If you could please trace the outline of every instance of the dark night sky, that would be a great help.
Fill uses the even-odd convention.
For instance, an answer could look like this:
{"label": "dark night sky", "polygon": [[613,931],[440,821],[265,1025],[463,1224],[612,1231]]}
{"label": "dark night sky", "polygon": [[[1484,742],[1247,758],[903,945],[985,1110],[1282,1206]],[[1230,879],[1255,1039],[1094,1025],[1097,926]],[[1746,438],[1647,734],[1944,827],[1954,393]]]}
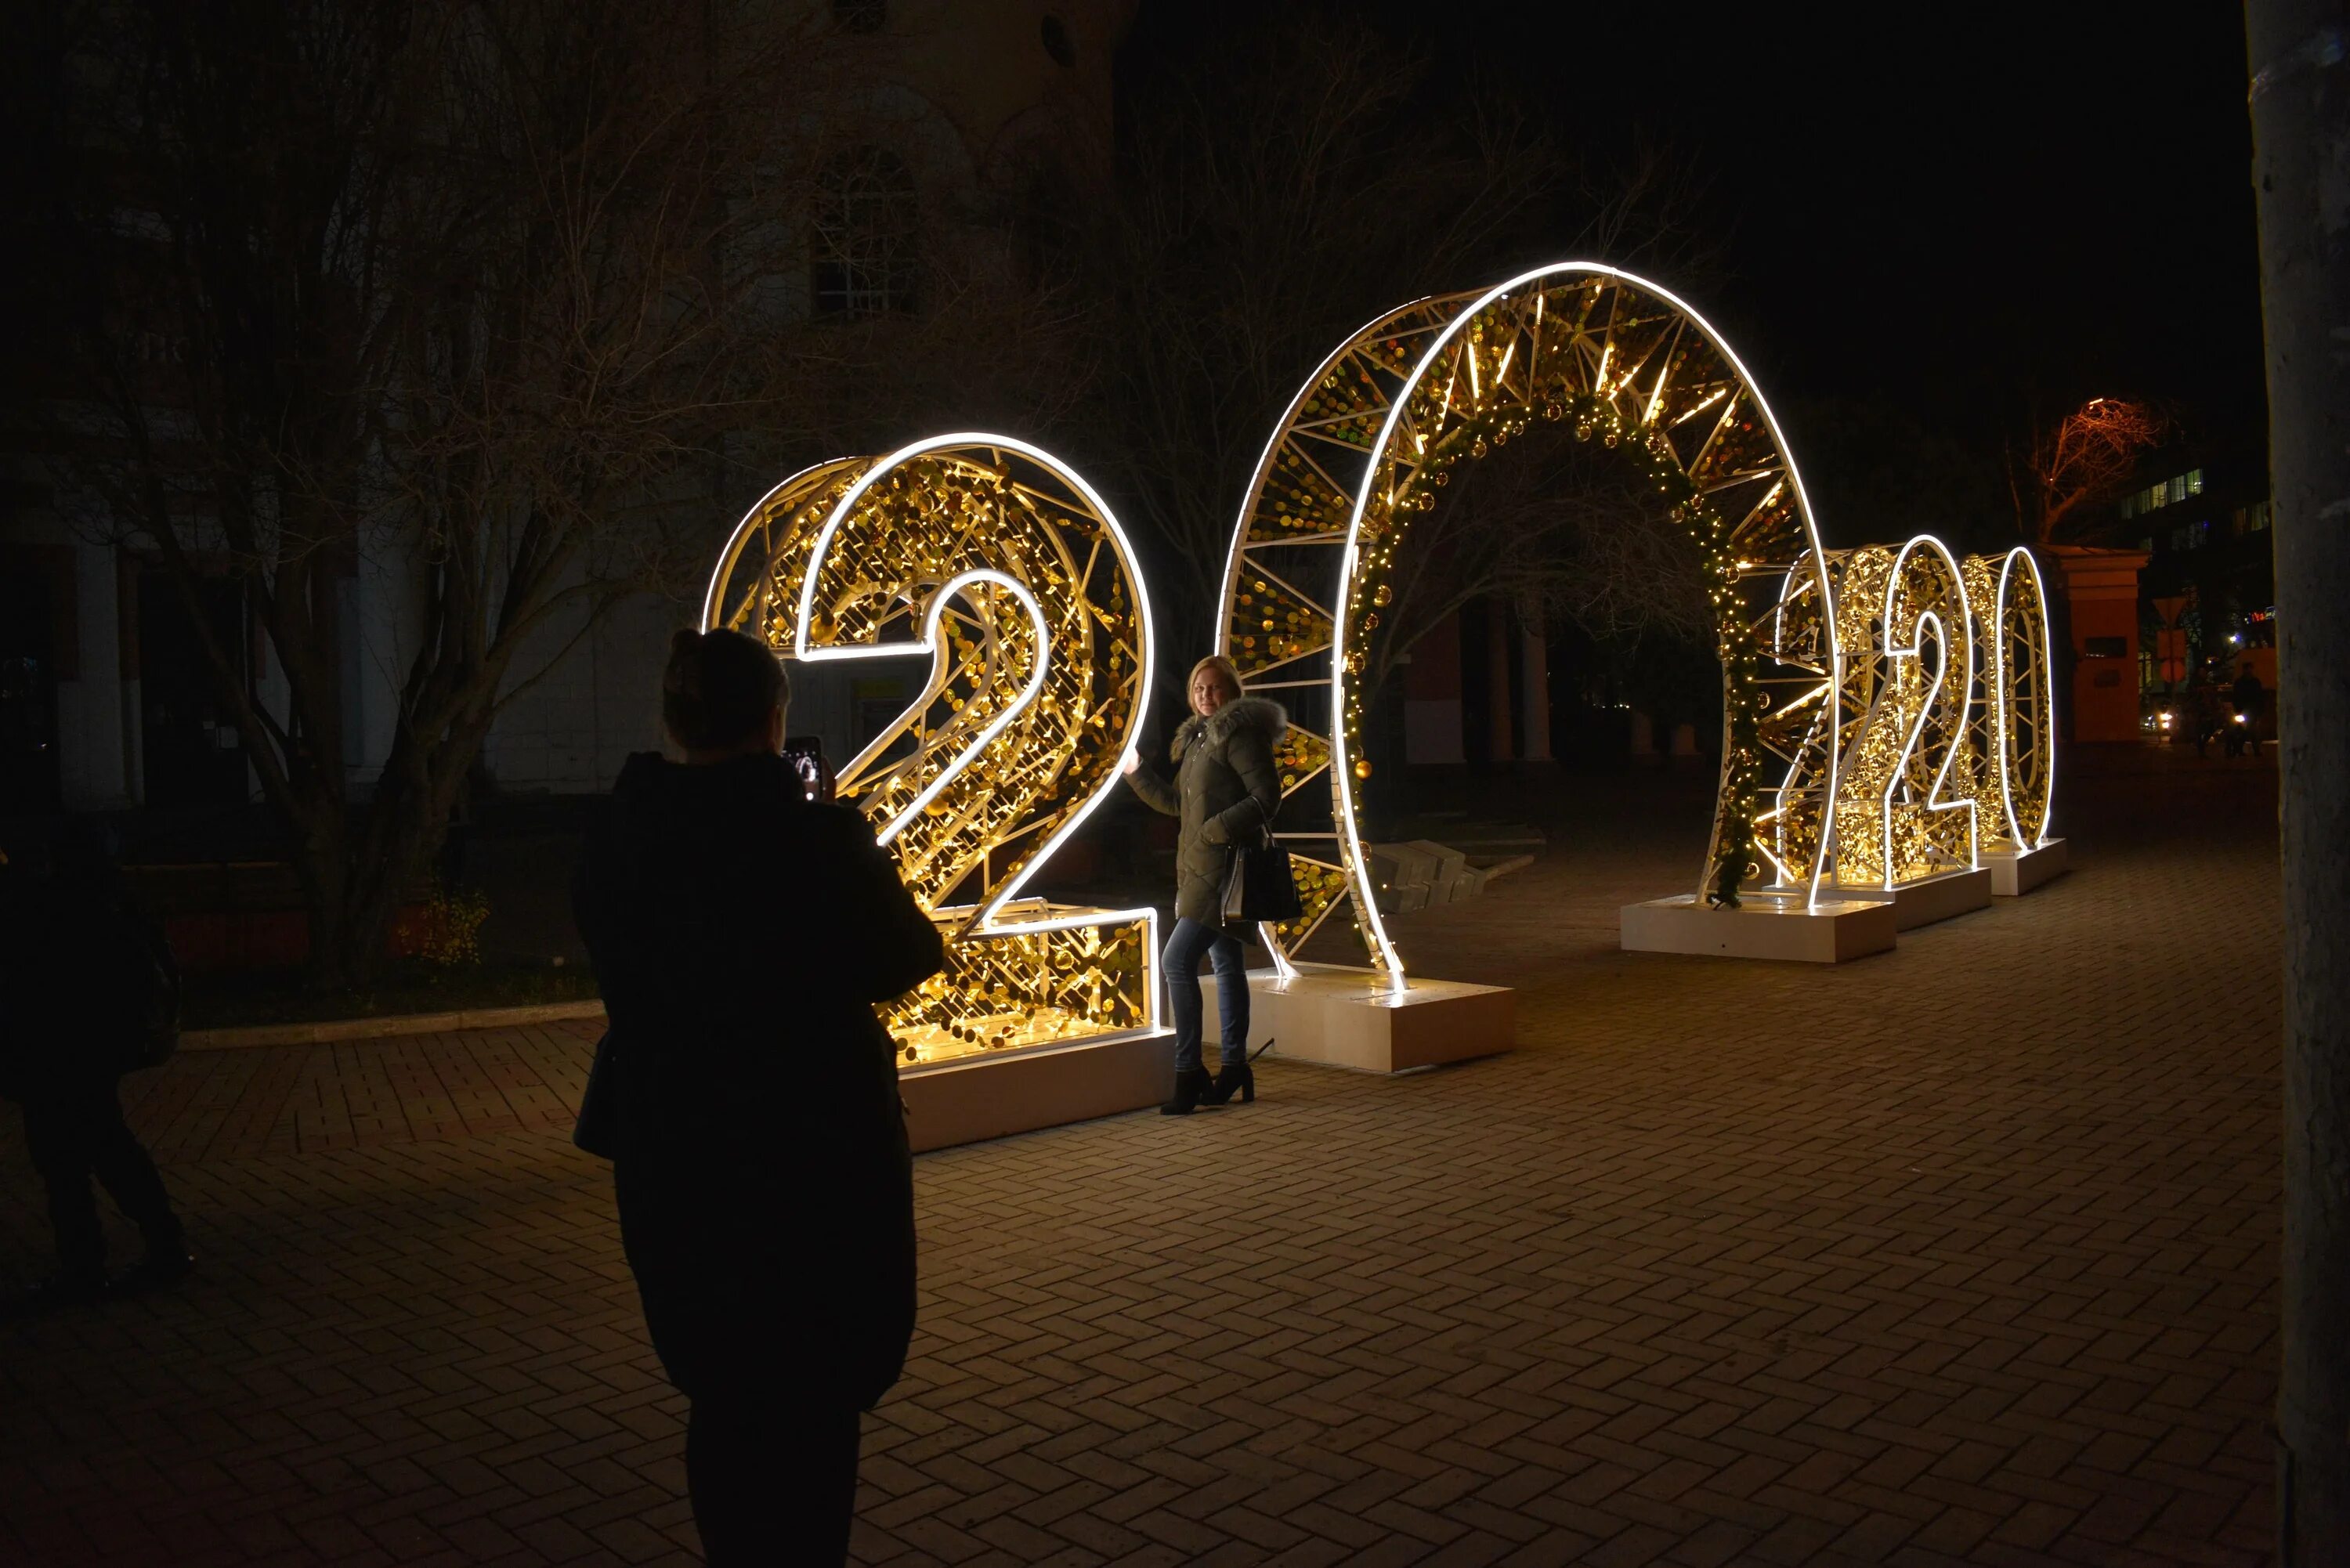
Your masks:
{"label": "dark night sky", "polygon": [[1490,0],[1368,0],[1362,14],[1433,60],[1440,77],[1490,71],[1515,78],[1564,136],[1607,157],[1642,134],[1692,161],[1706,182],[1705,222],[1724,238],[1717,271],[1692,299],[1723,328],[1774,398],[1913,398],[1922,421],[1987,430],[2030,393],[2067,405],[2103,392],[2171,399],[2194,431],[2223,439],[2256,432],[2263,415],[2242,11],[2220,0],[2126,5],[2051,3],[1933,6],[1502,5]]}

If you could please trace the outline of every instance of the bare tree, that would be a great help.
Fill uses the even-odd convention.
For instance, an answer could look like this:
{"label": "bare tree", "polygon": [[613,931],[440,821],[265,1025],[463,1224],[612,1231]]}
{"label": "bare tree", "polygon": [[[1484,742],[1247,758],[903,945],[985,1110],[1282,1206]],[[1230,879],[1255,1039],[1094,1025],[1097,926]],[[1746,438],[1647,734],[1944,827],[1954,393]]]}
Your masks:
{"label": "bare tree", "polygon": [[2350,482],[2350,356],[2344,353],[2350,259],[2344,234],[2345,152],[2350,146],[2350,60],[2336,0],[2251,0],[2246,9],[2262,270],[2279,621],[2284,629],[2278,667],[2282,981],[2280,1339],[2275,1422],[2278,1562],[2285,1568],[2350,1562],[2350,892],[2341,870],[2350,859],[2350,817],[2341,804],[2350,783],[2350,632],[2339,607],[2350,584],[2350,533],[2344,516]]}
{"label": "bare tree", "polygon": [[[1664,155],[1645,155],[1622,171],[1596,171],[1572,156],[1489,84],[1430,84],[1420,65],[1360,26],[1282,11],[1242,36],[1221,36],[1212,61],[1164,73],[1124,106],[1115,202],[1090,237],[1100,394],[1097,426],[1083,433],[1088,463],[1162,546],[1153,579],[1171,625],[1207,624],[1236,510],[1269,434],[1302,379],[1364,321],[1416,296],[1474,289],[1530,264],[1583,254],[1629,265],[1692,265],[1696,254],[1680,221],[1690,197],[1685,175]],[[1543,504],[1543,527],[1499,550],[1466,544],[1458,581],[1436,598],[1494,589],[1547,591],[1557,582],[1544,541],[1575,514]],[[1432,110],[1427,94],[1437,85],[1458,94]]]}
{"label": "bare tree", "polygon": [[[844,121],[816,9],[578,0],[135,0],[57,7],[36,37],[50,96],[24,108],[46,169],[38,260],[63,352],[81,379],[53,400],[72,439],[60,459],[125,545],[156,558],[192,607],[206,573],[236,578],[283,679],[283,700],[269,698],[198,614],[206,659],[267,799],[291,826],[322,980],[356,981],[380,959],[391,914],[431,858],[493,721],[616,598],[702,560],[732,458],[832,454],[852,426],[881,423],[883,366],[913,362],[941,377],[985,355],[972,343],[1016,312],[950,310],[926,360],[921,321],[806,330],[794,289],[820,157],[807,129]],[[372,791],[353,789],[336,580],[370,559],[402,580],[412,601],[396,647],[397,729]],[[983,286],[941,265],[941,293]],[[140,348],[159,334],[177,346],[161,363]]]}
{"label": "bare tree", "polygon": [[2145,457],[2171,439],[2177,427],[2168,414],[2150,403],[2118,398],[2095,398],[2052,424],[2034,429],[2024,446],[2009,453],[2010,485],[2019,528],[2041,546],[2064,540],[2079,541],[2099,531],[2088,514],[2121,495]]}
{"label": "bare tree", "polygon": [[1453,469],[1444,504],[1413,524],[1413,571],[1397,574],[1386,621],[1392,632],[1374,639],[1364,680],[1371,700],[1416,643],[1476,598],[1509,603],[1537,628],[1555,618],[1573,624],[1599,644],[1635,645],[1649,636],[1695,646],[1710,642],[1712,625],[1697,544],[1687,527],[1654,502],[1654,492],[1619,455],[1570,441],[1564,431],[1537,422],[1519,438],[1519,448]]}

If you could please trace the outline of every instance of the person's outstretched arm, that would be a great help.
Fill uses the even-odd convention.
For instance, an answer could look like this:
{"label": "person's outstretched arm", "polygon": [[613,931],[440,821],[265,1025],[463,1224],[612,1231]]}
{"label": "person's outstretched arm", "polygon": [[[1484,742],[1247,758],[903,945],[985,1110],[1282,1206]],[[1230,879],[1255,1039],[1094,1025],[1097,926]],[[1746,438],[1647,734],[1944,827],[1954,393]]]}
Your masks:
{"label": "person's outstretched arm", "polygon": [[1155,774],[1147,764],[1138,763],[1134,770],[1125,774],[1128,784],[1148,806],[1163,815],[1180,816],[1181,813],[1180,794],[1172,784]]}
{"label": "person's outstretched arm", "polygon": [[835,944],[850,968],[844,977],[861,1000],[879,1003],[898,997],[944,968],[944,946],[939,928],[920,908],[900,877],[891,858],[874,840],[868,822],[852,807],[819,807],[829,820],[837,875],[827,879],[829,896],[839,905],[827,919],[836,930]]}

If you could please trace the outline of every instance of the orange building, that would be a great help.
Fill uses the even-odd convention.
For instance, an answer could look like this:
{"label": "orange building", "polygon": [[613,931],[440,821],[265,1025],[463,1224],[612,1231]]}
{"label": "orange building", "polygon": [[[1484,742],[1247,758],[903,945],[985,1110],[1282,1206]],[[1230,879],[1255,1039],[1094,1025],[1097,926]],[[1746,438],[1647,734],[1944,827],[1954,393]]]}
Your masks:
{"label": "orange building", "polygon": [[2138,582],[2149,555],[2144,550],[2054,545],[2047,550],[2055,560],[2068,610],[2073,671],[2064,717],[2071,739],[2080,742],[2133,742],[2140,738]]}

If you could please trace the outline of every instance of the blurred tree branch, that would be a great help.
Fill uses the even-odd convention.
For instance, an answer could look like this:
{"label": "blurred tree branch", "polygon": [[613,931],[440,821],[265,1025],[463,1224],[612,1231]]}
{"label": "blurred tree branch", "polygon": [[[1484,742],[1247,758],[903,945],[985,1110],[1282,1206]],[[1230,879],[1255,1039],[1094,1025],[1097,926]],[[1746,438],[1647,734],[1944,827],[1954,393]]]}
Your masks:
{"label": "blurred tree branch", "polygon": [[[1024,336],[1038,366],[1070,328],[976,254],[927,254],[931,309],[919,319],[811,323],[789,280],[806,276],[806,221],[824,136],[854,133],[857,102],[818,15],[748,3],[644,5],[629,0],[89,0],[47,9],[25,38],[16,118],[37,173],[24,227],[44,332],[60,475],[79,488],[89,524],[160,564],[192,609],[202,576],[237,578],[283,687],[258,679],[194,617],[208,664],[266,796],[294,829],[321,979],[359,981],[379,960],[392,911],[433,856],[493,722],[625,594],[699,576],[735,475],[905,439],[907,417],[977,386],[981,402],[1051,409],[1079,395],[1067,376],[991,374]],[[389,607],[397,723],[378,779],[355,795],[343,676],[358,628],[343,625],[343,581],[371,571]]]}
{"label": "blurred tree branch", "polygon": [[2091,521],[2089,514],[2123,494],[2147,456],[2170,441],[2178,430],[2169,413],[2150,403],[2120,398],[2095,398],[2051,424],[2034,426],[2023,446],[2010,449],[2009,485],[2020,529],[2043,547],[2062,540],[2080,543],[2108,530],[2112,524]]}
{"label": "blurred tree branch", "polygon": [[[1689,174],[1665,153],[1646,151],[1620,168],[1596,168],[1556,143],[1492,83],[1437,80],[1368,29],[1336,15],[1273,13],[1241,37],[1219,36],[1212,57],[1162,71],[1124,104],[1115,202],[1090,231],[1080,274],[1092,300],[1099,393],[1095,427],[1080,433],[1087,467],[1161,546],[1151,565],[1162,625],[1208,626],[1237,508],[1266,441],[1303,378],[1367,319],[1420,295],[1474,289],[1530,265],[1574,255],[1686,274],[1710,259],[1685,226],[1692,203]],[[1572,571],[1641,571],[1652,564],[1634,541],[1564,543],[1611,504],[1543,491],[1538,486],[1504,500],[1501,479],[1479,480],[1490,524],[1432,528],[1417,558],[1454,557],[1443,587],[1426,586],[1431,613],[1389,642],[1397,653],[1463,598],[1483,592],[1555,599],[1605,619],[1627,613],[1638,595],[1625,584],[1571,586]]]}

